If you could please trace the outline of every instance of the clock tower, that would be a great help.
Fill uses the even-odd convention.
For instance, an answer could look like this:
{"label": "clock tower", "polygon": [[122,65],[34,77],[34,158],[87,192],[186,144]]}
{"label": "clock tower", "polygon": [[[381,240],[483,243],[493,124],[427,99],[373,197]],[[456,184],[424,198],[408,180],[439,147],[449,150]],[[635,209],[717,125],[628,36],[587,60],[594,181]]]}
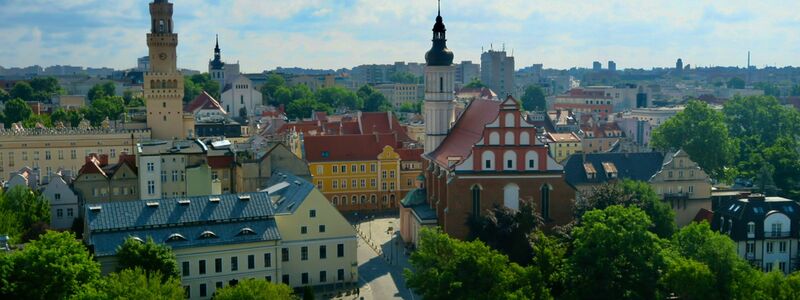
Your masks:
{"label": "clock tower", "polygon": [[177,52],[178,36],[173,30],[173,4],[166,0],[155,0],[149,4],[151,18],[151,29],[147,36],[147,44],[149,49],[150,69],[144,74],[144,95],[146,100],[147,118],[147,125],[151,130],[153,139],[183,139],[192,135],[194,130],[194,120],[192,115],[184,115],[183,107],[184,87],[183,75],[177,70]]}

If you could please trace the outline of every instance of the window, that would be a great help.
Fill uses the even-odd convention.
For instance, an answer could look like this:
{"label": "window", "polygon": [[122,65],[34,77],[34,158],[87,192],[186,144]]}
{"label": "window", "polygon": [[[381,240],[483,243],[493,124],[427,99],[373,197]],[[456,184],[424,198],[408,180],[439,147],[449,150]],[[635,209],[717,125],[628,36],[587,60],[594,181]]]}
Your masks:
{"label": "window", "polygon": [[780,223],[773,223],[771,226],[772,232],[772,236],[776,237],[781,235],[782,224]]}
{"label": "window", "polygon": [[59,218],[63,217],[63,209],[57,209],[57,217]]}
{"label": "window", "polygon": [[[71,150],[70,153],[71,159],[76,159],[77,155],[77,151],[75,150]],[[152,171],[153,170],[148,169],[148,171]],[[147,166],[150,167],[150,165]],[[11,159],[11,156],[10,157]]]}
{"label": "window", "polygon": [[341,165],[340,168],[341,173],[346,173],[347,171],[346,165]]}
{"label": "window", "polygon": [[255,255],[248,255],[248,269],[254,269],[255,267]]}
{"label": "window", "polygon": [[779,253],[786,253],[787,246],[787,242],[786,241],[782,241],[780,242],[779,243]]}
{"label": "window", "polygon": [[337,180],[333,180],[332,183],[332,187],[333,189],[337,189],[338,187],[338,182]]}
{"label": "window", "polygon": [[370,184],[370,185],[372,188],[376,187],[377,183],[376,179],[371,179]]}
{"label": "window", "polygon": [[343,281],[344,279],[344,269],[338,269],[337,272],[337,280],[339,281]]}
{"label": "window", "polygon": [[166,171],[162,170],[161,173],[161,182],[166,182],[167,180],[167,175]]}
{"label": "window", "polygon": [[365,164],[361,164],[360,167],[360,172],[365,173],[366,171],[366,166]]}
{"label": "window", "polygon": [[500,141],[500,136],[498,132],[491,132],[489,136],[489,145],[499,145]]}
{"label": "window", "polygon": [[318,189],[322,190],[323,188],[323,182],[322,180],[318,180],[317,183],[317,189]]}
{"label": "window", "polygon": [[393,170],[391,171],[390,172],[390,178],[395,178],[395,171]]}
{"label": "window", "polygon": [[326,245],[320,245],[319,248],[319,258],[322,259],[326,259],[327,255],[326,250]]}
{"label": "window", "polygon": [[187,298],[191,298],[191,295],[190,290],[191,292],[190,286],[186,285],[187,286],[184,286],[185,297]]}
{"label": "window", "polygon": [[366,186],[366,180],[362,179],[360,181],[360,186],[361,188],[365,188]]}
{"label": "window", "polygon": [[355,165],[351,165],[351,171],[352,173],[356,173],[357,171],[358,166],[354,164]]}
{"label": "window", "polygon": [[333,196],[332,200],[332,204],[335,206],[337,206],[339,203],[338,198],[337,196]]}
{"label": "window", "polygon": [[780,263],[779,261],[779,268],[781,272],[786,273],[786,262],[781,261]]}
{"label": "window", "polygon": [[766,246],[766,252],[769,253],[773,253],[774,251],[774,242],[768,242]]}
{"label": "window", "polygon": [[305,285],[306,283],[307,285],[309,280],[308,276],[308,273],[302,273],[301,276],[301,283]]}
{"label": "window", "polygon": [[45,159],[47,160],[51,160],[51,151],[47,150],[46,152],[45,150]]}
{"label": "window", "polygon": [[327,280],[326,271],[320,271],[319,276],[319,281],[320,283],[324,283],[328,281]]}
{"label": "window", "polygon": [[765,264],[764,271],[767,272],[771,272],[773,268],[773,263],[771,262],[769,262]]}
{"label": "window", "polygon": [[387,171],[385,170],[383,171],[382,172],[382,178],[386,179],[387,177]]}
{"label": "window", "polygon": [[484,162],[484,166],[483,170],[492,170],[494,169],[493,164],[495,158],[494,153],[490,151],[487,151],[482,154],[482,159]]}
{"label": "window", "polygon": [[351,187],[354,189],[358,187],[357,180],[353,179],[351,182]]}
{"label": "window", "polygon": [[319,225],[319,229],[318,227],[320,233],[324,233],[326,230],[326,229],[325,225]]}
{"label": "window", "polygon": [[282,283],[288,285],[290,284],[290,276],[285,274],[283,275],[282,276]]}
{"label": "window", "polygon": [[506,132],[504,139],[504,144],[507,145],[515,145],[515,137],[513,132]]}
{"label": "window", "polygon": [[217,273],[221,273],[222,271],[222,259],[220,258],[216,258],[215,261],[215,272]]}
{"label": "window", "polygon": [[344,244],[338,244],[337,247],[337,257],[344,257]]}
{"label": "window", "polygon": [[238,271],[238,257],[234,257],[236,256],[230,258],[231,266],[231,271]]}
{"label": "window", "polygon": [[301,260],[304,261],[308,260],[308,248],[307,246],[303,246],[302,248],[301,246]]}
{"label": "window", "polygon": [[67,217],[72,217],[74,216],[74,212],[73,208],[68,208],[67,211]]}
{"label": "window", "polygon": [[375,196],[374,194],[370,196],[370,200],[372,204],[376,204],[377,203],[376,198],[376,194]]}
{"label": "window", "polygon": [[341,180],[340,185],[342,189],[346,189],[347,185],[347,180],[345,179],[346,180]]}
{"label": "window", "polygon": [[376,164],[371,164],[370,167],[370,172],[376,172]]}
{"label": "window", "polygon": [[755,250],[755,246],[754,242],[748,242],[746,245],[746,253],[749,254],[754,254]]}
{"label": "window", "polygon": [[288,248],[283,248],[281,249],[281,253],[282,261],[284,262],[288,262],[289,260],[289,252]]}
{"label": "window", "polygon": [[200,297],[206,297],[207,295],[207,286],[204,282],[203,284],[200,284]]}
{"label": "window", "polygon": [[183,262],[182,263],[182,276],[184,276],[185,277],[190,275],[190,263],[187,261]]}
{"label": "window", "polygon": [[338,167],[336,166],[332,166],[332,173],[338,173]]}
{"label": "window", "polygon": [[549,199],[550,191],[551,187],[549,185],[545,184],[541,189],[541,214],[542,218],[546,221],[549,219],[549,215],[550,211],[549,212],[550,204],[550,197]]}
{"label": "window", "polygon": [[307,226],[301,226],[300,230],[301,234],[307,234]]}
{"label": "window", "polygon": [[755,226],[754,222],[749,222],[747,225],[747,233],[748,237],[753,237],[755,233]]}
{"label": "window", "polygon": [[476,185],[471,188],[472,194],[472,212],[473,216],[477,218],[478,217],[480,216],[481,207],[480,198],[481,194],[480,193],[480,187]]}
{"label": "window", "polygon": [[504,194],[504,206],[513,210],[519,210],[519,186],[513,183],[509,183],[503,188]]}
{"label": "window", "polygon": [[267,268],[271,267],[271,253],[265,253],[264,256],[264,267]]}
{"label": "window", "polygon": [[272,282],[272,280],[271,276],[265,276],[265,280],[268,282]]}
{"label": "window", "polygon": [[173,170],[172,173],[172,181],[174,182],[178,181],[178,172],[177,170]]}
{"label": "window", "polygon": [[505,170],[513,170],[515,169],[516,153],[512,151],[506,151],[503,158],[506,163],[505,166]]}
{"label": "window", "polygon": [[[147,165],[147,171],[149,172],[153,172],[154,170],[154,163],[152,162],[148,162]],[[73,158],[74,160],[74,157]]]}
{"label": "window", "polygon": [[316,210],[313,210],[313,209],[309,211],[309,217],[311,218],[315,218],[316,216]]}
{"label": "window", "polygon": [[217,282],[215,283],[216,289],[221,289],[223,286],[223,282]]}
{"label": "window", "polygon": [[198,274],[202,274],[200,275],[206,274],[206,261],[204,260],[200,260],[198,266],[199,267],[198,270],[199,271]]}
{"label": "window", "polygon": [[149,180],[148,182],[147,180],[147,186],[148,194],[151,195],[155,194],[155,185],[153,180]]}

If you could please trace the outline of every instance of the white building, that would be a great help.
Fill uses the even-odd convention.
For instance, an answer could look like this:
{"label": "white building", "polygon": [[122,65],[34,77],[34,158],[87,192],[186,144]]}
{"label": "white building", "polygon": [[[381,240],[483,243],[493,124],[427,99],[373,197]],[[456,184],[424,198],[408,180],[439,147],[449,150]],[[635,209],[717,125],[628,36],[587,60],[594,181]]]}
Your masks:
{"label": "white building", "polygon": [[70,229],[74,221],[78,216],[79,212],[79,204],[78,197],[74,191],[70,188],[68,182],[60,174],[50,174],[49,181],[44,187],[42,191],[42,196],[50,202],[51,218],[50,227],[54,229]]}
{"label": "white building", "polygon": [[425,97],[424,110],[426,131],[425,144],[425,153],[430,153],[438,147],[448,134],[450,127],[455,121],[455,99],[454,95],[455,69],[453,62],[454,54],[446,47],[446,30],[441,15],[438,15],[433,30],[433,41],[432,48],[426,53],[425,82]]}
{"label": "white building", "polygon": [[229,116],[234,117],[238,116],[245,117],[254,116],[258,109],[262,106],[263,100],[261,92],[256,89],[251,80],[244,76],[238,76],[225,86],[222,91],[220,101],[225,111],[227,111]]}

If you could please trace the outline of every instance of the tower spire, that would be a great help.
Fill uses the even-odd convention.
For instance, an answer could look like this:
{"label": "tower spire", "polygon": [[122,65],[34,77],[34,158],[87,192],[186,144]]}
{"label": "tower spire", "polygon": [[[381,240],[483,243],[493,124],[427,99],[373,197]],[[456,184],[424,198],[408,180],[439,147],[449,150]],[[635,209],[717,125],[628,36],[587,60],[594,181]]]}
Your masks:
{"label": "tower spire", "polygon": [[441,16],[441,0],[438,0],[438,9],[437,16]]}
{"label": "tower spire", "polygon": [[218,34],[216,34],[216,45],[215,49],[217,49],[218,51],[219,47],[219,43]]}

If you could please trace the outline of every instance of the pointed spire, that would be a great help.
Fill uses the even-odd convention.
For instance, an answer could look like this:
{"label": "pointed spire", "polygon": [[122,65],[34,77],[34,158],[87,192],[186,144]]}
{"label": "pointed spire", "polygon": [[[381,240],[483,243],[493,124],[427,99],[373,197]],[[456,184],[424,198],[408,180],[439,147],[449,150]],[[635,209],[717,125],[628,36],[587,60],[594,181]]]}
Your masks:
{"label": "pointed spire", "polygon": [[441,0],[438,0],[438,11],[437,16],[441,16]]}
{"label": "pointed spire", "polygon": [[216,36],[216,41],[215,52],[219,52],[220,51],[219,44],[218,33]]}

